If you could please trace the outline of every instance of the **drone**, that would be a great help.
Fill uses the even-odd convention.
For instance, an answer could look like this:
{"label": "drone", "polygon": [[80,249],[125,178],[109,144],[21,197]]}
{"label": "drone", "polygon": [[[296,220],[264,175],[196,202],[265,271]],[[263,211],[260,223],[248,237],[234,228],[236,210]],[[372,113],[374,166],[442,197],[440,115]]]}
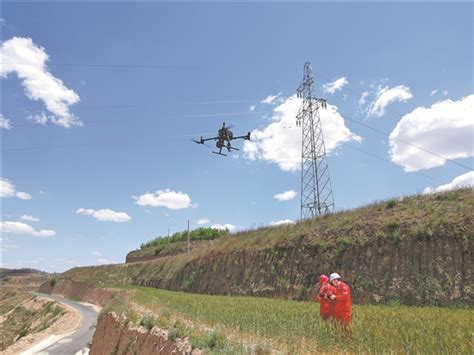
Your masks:
{"label": "drone", "polygon": [[227,156],[227,155],[221,152],[223,148],[227,148],[228,152],[234,150],[238,151],[239,149],[232,146],[231,143],[232,140],[239,139],[250,140],[250,131],[246,135],[234,137],[234,135],[230,128],[226,126],[225,121],[222,126],[218,131],[217,137],[206,138],[200,137],[200,140],[191,140],[198,144],[203,144],[207,141],[211,141],[212,140],[216,141],[216,146],[218,149],[218,151],[213,151],[211,152],[218,155]]}

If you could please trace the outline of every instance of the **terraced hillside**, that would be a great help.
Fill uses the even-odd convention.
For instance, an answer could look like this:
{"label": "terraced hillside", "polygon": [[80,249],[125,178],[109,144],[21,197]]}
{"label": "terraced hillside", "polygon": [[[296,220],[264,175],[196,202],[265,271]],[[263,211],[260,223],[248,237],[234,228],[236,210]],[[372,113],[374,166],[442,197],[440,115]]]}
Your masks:
{"label": "terraced hillside", "polygon": [[338,213],[291,225],[266,228],[233,234],[194,246],[190,255],[182,253],[160,257],[149,261],[106,266],[74,268],[65,273],[64,277],[98,286],[117,285],[138,285],[200,293],[263,296],[296,299],[308,299],[316,292],[315,283],[319,273],[339,272],[350,282],[356,303],[384,303],[391,302],[414,305],[445,305],[464,304],[473,305],[473,285],[472,281],[474,218],[474,189],[462,189],[438,194],[413,196],[381,202],[357,209]]}

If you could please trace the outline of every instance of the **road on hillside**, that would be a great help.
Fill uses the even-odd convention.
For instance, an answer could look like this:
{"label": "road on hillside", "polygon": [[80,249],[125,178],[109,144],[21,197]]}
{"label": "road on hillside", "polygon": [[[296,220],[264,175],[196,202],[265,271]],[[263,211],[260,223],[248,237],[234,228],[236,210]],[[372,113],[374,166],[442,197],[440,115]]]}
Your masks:
{"label": "road on hillside", "polygon": [[57,296],[45,294],[36,294],[39,296],[44,297],[69,306],[79,311],[83,318],[80,327],[74,331],[74,332],[52,344],[36,352],[38,354],[47,355],[84,354],[88,354],[88,344],[91,343],[98,315],[98,313],[92,306],[70,300]]}

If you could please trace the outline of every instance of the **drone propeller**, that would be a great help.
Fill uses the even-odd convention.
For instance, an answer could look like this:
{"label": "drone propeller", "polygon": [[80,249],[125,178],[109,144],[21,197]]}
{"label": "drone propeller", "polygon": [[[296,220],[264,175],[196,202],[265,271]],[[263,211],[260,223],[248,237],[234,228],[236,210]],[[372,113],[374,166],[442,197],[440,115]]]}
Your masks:
{"label": "drone propeller", "polygon": [[202,140],[200,141],[193,139],[189,139],[192,141],[198,144],[200,144],[204,146],[209,149],[213,149],[212,148],[211,146],[207,144],[203,141]]}

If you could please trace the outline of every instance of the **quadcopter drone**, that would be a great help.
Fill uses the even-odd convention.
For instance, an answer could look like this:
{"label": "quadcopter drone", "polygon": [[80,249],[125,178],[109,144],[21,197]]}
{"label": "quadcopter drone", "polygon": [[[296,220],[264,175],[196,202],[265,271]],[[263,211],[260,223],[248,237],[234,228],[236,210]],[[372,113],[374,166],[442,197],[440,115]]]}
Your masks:
{"label": "quadcopter drone", "polygon": [[247,133],[247,135],[234,137],[233,132],[226,126],[224,121],[222,127],[218,131],[217,137],[205,138],[201,136],[200,140],[191,140],[199,144],[203,144],[207,141],[211,141],[212,140],[216,141],[216,146],[220,151],[213,151],[212,153],[224,156],[228,156],[222,153],[222,148],[227,148],[228,152],[231,152],[231,150],[240,150],[232,146],[231,143],[232,140],[239,139],[250,140],[250,132]]}

